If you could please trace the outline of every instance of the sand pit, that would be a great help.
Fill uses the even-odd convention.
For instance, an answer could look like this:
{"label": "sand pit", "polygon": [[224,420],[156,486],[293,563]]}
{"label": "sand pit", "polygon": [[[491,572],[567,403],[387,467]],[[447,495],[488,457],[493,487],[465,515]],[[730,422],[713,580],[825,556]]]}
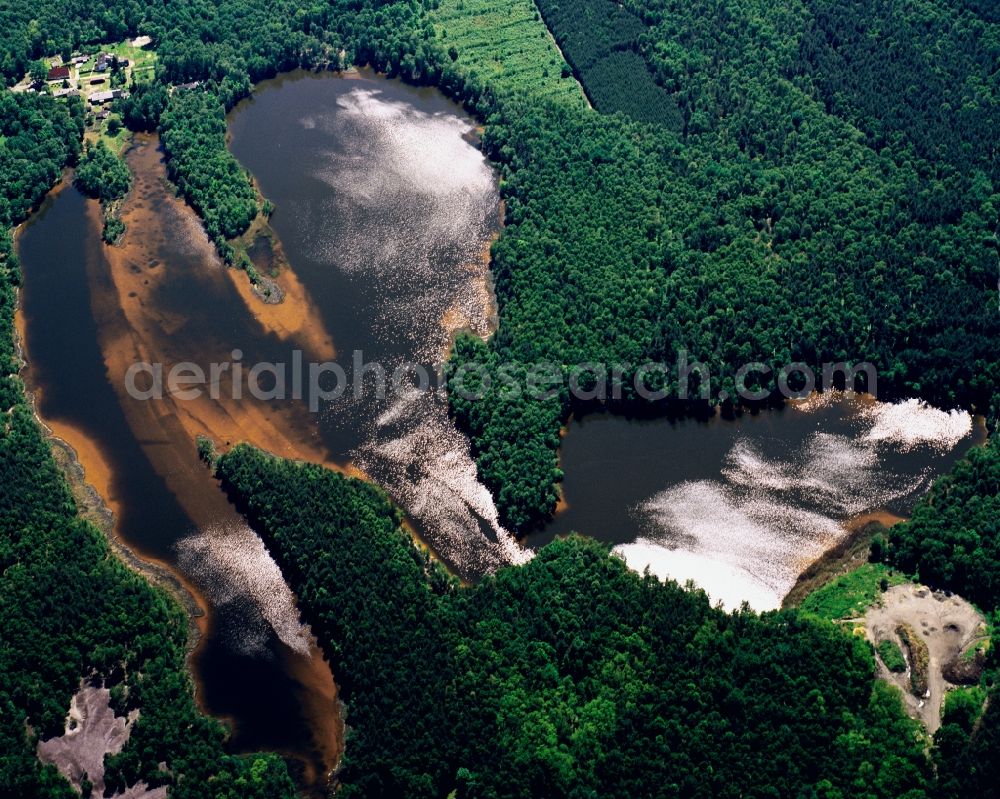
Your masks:
{"label": "sand pit", "polygon": [[904,584],[892,587],[882,595],[880,604],[870,609],[864,618],[865,634],[874,645],[883,640],[892,640],[907,652],[898,632],[899,628],[908,625],[926,646],[929,659],[927,666],[927,692],[921,697],[915,697],[911,689],[912,663],[909,656],[906,673],[891,673],[879,659],[880,676],[903,690],[907,710],[924,724],[931,735],[940,727],[942,704],[947,690],[953,686],[943,676],[943,669],[986,634],[985,620],[973,606],[957,596],[932,591],[923,585]]}

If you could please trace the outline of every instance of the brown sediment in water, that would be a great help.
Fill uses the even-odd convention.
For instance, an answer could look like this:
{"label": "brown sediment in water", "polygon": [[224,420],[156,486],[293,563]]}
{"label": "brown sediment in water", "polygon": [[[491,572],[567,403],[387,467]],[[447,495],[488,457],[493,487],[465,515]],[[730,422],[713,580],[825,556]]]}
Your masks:
{"label": "brown sediment in water", "polygon": [[846,522],[844,526],[852,537],[874,523],[877,523],[886,528],[891,527],[898,523],[906,520],[905,517],[883,510],[877,510],[857,515]]}
{"label": "brown sediment in water", "polygon": [[[151,463],[199,530],[237,514],[197,455],[194,442],[197,435],[206,435],[225,449],[238,442],[248,442],[284,457],[320,463],[343,471],[320,442],[318,430],[304,407],[256,400],[250,397],[235,399],[231,388],[221,387],[215,400],[208,391],[187,401],[165,390],[162,401],[137,401],[126,396],[123,379],[130,365],[138,362],[170,364],[176,362],[170,347],[171,334],[184,322],[156,305],[154,293],[166,267],[148,268],[156,256],[147,243],[170,233],[164,226],[164,214],[184,220],[189,234],[184,246],[196,248],[204,267],[196,277],[236,299],[233,287],[250,286],[245,277],[223,267],[191,210],[181,201],[168,195],[163,185],[163,165],[153,136],[129,152],[129,163],[136,176],[136,200],[125,205],[122,215],[128,230],[122,246],[104,249],[106,263],[91,266],[106,270],[107,291],[94,291],[93,305],[102,335],[102,352],[127,420]],[[302,685],[303,712],[315,725],[310,731],[328,774],[336,767],[343,747],[342,724],[337,710],[335,681],[314,641],[308,657],[293,652],[287,655],[289,671]],[[332,353],[332,342],[315,315],[303,315],[300,330],[311,324],[316,334],[300,337],[287,327],[283,332],[302,348],[317,355]],[[240,294],[249,309],[264,309],[253,315],[265,332],[276,332],[274,306],[266,306],[254,297]],[[309,782],[316,778],[315,767],[305,759]],[[103,276],[94,274],[96,284]]]}
{"label": "brown sediment in water", "polygon": [[[153,293],[165,274],[166,268],[145,266],[156,259],[147,244],[159,234],[165,237],[163,204],[174,219],[183,219],[189,229],[188,247],[195,247],[205,266],[196,277],[224,295],[244,294],[233,291],[233,287],[249,286],[248,280],[223,267],[192,211],[179,199],[169,196],[162,184],[164,174],[162,160],[156,148],[156,137],[150,136],[129,153],[129,163],[137,177],[137,195],[145,201],[128,203],[122,213],[129,231],[141,231],[141,235],[126,234],[122,246],[105,248],[106,267],[106,278],[112,291],[95,292],[94,307],[105,340],[101,342],[109,373],[119,394],[124,394],[124,377],[130,365],[140,362],[164,364],[165,369],[179,360],[173,356],[170,337],[186,321],[157,305]],[[168,478],[208,478],[194,451],[195,436],[204,435],[219,443],[222,449],[239,442],[249,442],[283,457],[305,460],[340,469],[321,442],[318,431],[304,406],[234,397],[231,383],[223,373],[216,400],[208,390],[191,399],[182,399],[165,388],[163,399],[148,403],[123,396],[122,404],[133,430],[143,431],[143,440],[158,471]],[[332,341],[316,316],[304,313],[299,327],[310,326],[311,333],[300,338],[290,326],[282,328],[283,333],[311,354],[321,355],[332,352]],[[260,316],[252,314],[266,334],[281,327],[269,312],[281,306],[266,306],[251,295],[245,298],[249,307],[263,309]],[[218,351],[219,363],[232,354]],[[170,486],[181,501],[185,492]],[[291,305],[281,314],[288,317],[294,309]],[[179,441],[190,441],[190,447],[177,446]]]}
{"label": "brown sediment in water", "polygon": [[569,503],[564,494],[561,484],[557,486],[558,498],[553,512],[553,516],[557,516],[569,509]]}
{"label": "brown sediment in water", "polygon": [[[556,486],[558,496],[556,505],[553,512],[553,518],[568,510],[570,505],[566,497],[563,483],[558,483]],[[560,428],[559,433],[560,440],[564,439],[568,433],[569,425],[572,420],[572,414]],[[563,447],[560,445],[557,455],[557,468],[562,469],[563,465]]]}
{"label": "brown sediment in water", "polygon": [[[118,535],[115,522],[122,512],[114,488],[113,468],[98,443],[76,426],[58,419],[44,419],[39,412],[44,388],[33,383],[24,345],[26,338],[26,321],[19,301],[14,316],[15,347],[22,360],[21,376],[24,381],[27,400],[35,418],[49,445],[53,458],[66,478],[81,516],[91,522],[104,533],[113,551],[127,566],[170,594],[187,610],[190,621],[187,656],[190,662],[207,630],[209,621],[209,607],[204,598],[186,579],[163,562],[145,554],[141,555]],[[52,200],[71,185],[71,171],[66,171],[57,185],[46,196]],[[101,226],[99,205],[95,202],[91,206],[97,210],[97,230]],[[14,230],[14,243],[25,226],[25,221]]]}
{"label": "brown sediment in water", "polygon": [[196,656],[199,644],[207,632],[210,619],[210,608],[204,598],[190,582],[164,562],[145,553],[140,553],[125,542],[117,532],[115,521],[122,510],[113,493],[113,472],[94,441],[76,427],[40,418],[33,398],[36,419],[46,436],[54,459],[69,483],[80,515],[97,526],[105,535],[113,551],[125,564],[157,586],[166,590],[187,610],[191,623],[187,649],[188,657]]}
{"label": "brown sediment in water", "polygon": [[[187,656],[189,668],[208,630],[210,619],[210,608],[204,598],[194,586],[166,563],[145,553],[140,553],[124,541],[118,533],[115,520],[120,516],[121,506],[115,495],[113,470],[97,443],[76,426],[51,419],[43,419],[38,411],[42,389],[31,384],[29,370],[23,370],[27,396],[37,423],[45,436],[54,460],[66,479],[81,517],[94,524],[105,536],[113,552],[125,565],[168,593],[185,608],[190,622],[187,646]],[[15,317],[18,347],[24,340],[24,319],[19,309]]]}
{"label": "brown sediment in water", "polygon": [[332,669],[315,638],[311,636],[309,657],[286,656],[287,671],[302,688],[302,710],[312,734],[313,743],[325,770],[325,774],[317,774],[314,763],[308,760],[303,761],[305,767],[304,782],[308,785],[327,785],[338,767],[344,751],[345,726],[343,720],[344,710],[332,673]]}
{"label": "brown sediment in water", "polygon": [[[183,269],[194,253],[198,269],[190,291],[204,288],[240,304],[239,296],[192,210],[169,192],[155,136],[147,136],[127,153],[135,178],[135,187],[121,210],[128,229],[121,246],[99,248],[86,264],[91,290],[91,305],[108,374],[129,427],[152,465],[196,528],[204,529],[221,520],[240,518],[204,464],[198,460],[194,438],[201,433],[220,443],[222,449],[244,440],[285,457],[316,462],[357,475],[359,470],[340,468],[321,444],[317,427],[303,406],[232,398],[232,392],[220,391],[216,401],[207,393],[186,402],[165,390],[162,401],[139,401],[127,396],[124,375],[134,362],[163,363],[165,372],[179,360],[170,342],[188,319],[158,303],[157,291],[165,284],[169,270]],[[122,560],[179,596],[197,626],[192,632],[189,662],[198,659],[211,621],[207,599],[171,566],[158,562],[138,550],[135,554],[119,540],[113,519],[123,515],[116,492],[114,462],[83,431],[56,419],[44,420],[63,454],[71,477],[77,472],[75,492],[84,498],[87,482],[93,486],[95,518],[104,517],[102,526]],[[333,676],[314,640],[308,654],[287,652],[288,673],[301,684],[302,711],[313,725],[309,731],[326,775],[336,768],[343,745],[343,733]],[[291,330],[285,332],[306,352],[320,356],[332,352],[332,342],[321,325],[300,340]],[[157,260],[164,242],[187,253],[187,262],[163,264]],[[92,235],[98,237],[102,222],[99,203],[89,200],[86,211]],[[293,753],[315,777],[320,768],[309,753]],[[204,712],[204,689],[193,671],[199,705]],[[282,338],[275,325],[258,321],[259,327]],[[16,325],[23,341],[25,320],[19,314]],[[318,325],[317,316],[303,318],[302,326]],[[248,308],[264,305],[254,297]],[[176,270],[169,277],[177,282]]]}
{"label": "brown sediment in water", "polygon": [[336,357],[336,349],[332,340],[323,327],[319,314],[306,290],[293,271],[283,271],[277,280],[283,294],[283,300],[279,303],[267,303],[260,300],[246,275],[235,269],[228,269],[227,274],[253,317],[264,330],[273,334],[283,341],[293,341],[299,344],[315,362],[333,361]]}
{"label": "brown sediment in water", "polygon": [[248,231],[240,238],[239,246],[248,253],[258,239],[267,240],[269,250],[269,264],[254,264],[260,273],[278,285],[282,298],[280,302],[267,302],[261,299],[245,272],[237,269],[227,269],[227,273],[247,309],[264,331],[273,334],[283,341],[294,342],[305,349],[315,362],[333,361],[337,355],[333,339],[327,332],[318,309],[284,254],[280,241],[265,217],[259,216]]}
{"label": "brown sediment in water", "polygon": [[463,333],[470,333],[487,341],[499,327],[499,316],[492,271],[492,246],[500,237],[503,226],[503,204],[501,200],[499,215],[500,227],[484,244],[477,259],[460,267],[470,274],[471,297],[457,299],[442,314],[440,325],[445,334],[445,345],[440,357],[443,362],[451,357],[456,337]]}

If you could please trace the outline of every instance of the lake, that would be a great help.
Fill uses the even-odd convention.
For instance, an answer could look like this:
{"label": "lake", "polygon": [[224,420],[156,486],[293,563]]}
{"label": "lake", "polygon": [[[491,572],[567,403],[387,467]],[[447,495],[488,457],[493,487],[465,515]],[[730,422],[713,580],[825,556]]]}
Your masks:
{"label": "lake", "polygon": [[771,410],[730,418],[633,420],[598,413],[572,420],[562,445],[564,508],[544,530],[528,537],[529,544],[539,547],[556,536],[578,531],[609,543],[634,568],[683,581],[690,579],[731,610],[747,600],[757,611],[777,608],[806,566],[847,535],[848,527],[867,518],[905,517],[930,484],[973,445],[985,442],[985,426],[964,412],[942,412],[913,400],[897,403],[876,403],[870,398],[833,392]]}

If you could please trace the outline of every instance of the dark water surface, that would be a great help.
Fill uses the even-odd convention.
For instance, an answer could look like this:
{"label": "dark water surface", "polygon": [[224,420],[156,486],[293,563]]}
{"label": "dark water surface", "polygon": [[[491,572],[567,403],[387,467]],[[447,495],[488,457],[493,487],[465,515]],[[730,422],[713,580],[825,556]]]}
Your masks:
{"label": "dark water surface", "polygon": [[572,421],[562,446],[565,508],[545,530],[527,539],[535,547],[572,530],[612,543],[632,566],[683,581],[690,578],[731,608],[747,599],[757,610],[777,607],[804,568],[845,535],[845,525],[868,514],[908,515],[919,496],[974,443],[983,443],[984,429],[963,412],[944,413],[914,401],[890,404],[835,393],[774,410],[734,418],[633,420],[599,414]]}
{"label": "dark water surface", "polygon": [[[335,344],[348,380],[353,382],[355,357],[390,373],[404,363],[433,364],[443,359],[455,330],[469,329],[483,336],[490,332],[494,307],[488,283],[488,246],[500,226],[496,178],[479,151],[469,143],[476,133],[471,121],[435,90],[417,89],[367,75],[344,79],[298,73],[266,83],[263,90],[237,108],[231,118],[231,149],[277,207],[271,222],[286,255],[315,304]],[[466,438],[455,430],[441,392],[398,393],[383,400],[372,396],[373,379],[366,378],[364,396],[352,393],[324,406],[318,422],[323,441],[335,459],[354,463],[385,488],[403,506],[421,537],[462,576],[474,577],[525,556],[499,524],[491,495],[478,481]]]}

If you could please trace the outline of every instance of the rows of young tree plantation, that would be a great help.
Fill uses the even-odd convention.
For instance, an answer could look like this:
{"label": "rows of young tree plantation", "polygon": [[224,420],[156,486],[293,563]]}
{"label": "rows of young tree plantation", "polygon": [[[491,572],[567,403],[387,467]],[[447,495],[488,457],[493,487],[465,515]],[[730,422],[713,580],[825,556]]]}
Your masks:
{"label": "rows of young tree plantation", "polygon": [[[280,3],[179,4],[136,11],[113,3],[102,13],[107,37],[124,28],[154,36],[162,82],[204,80],[198,92],[175,92],[168,102],[157,85],[125,103],[125,117],[146,128],[162,122],[171,176],[201,215],[225,255],[224,239],[242,233],[258,209],[249,182],[225,148],[221,112],[247,93],[252,82],[291,66],[361,62],[443,88],[476,108],[488,121],[484,146],[503,171],[508,226],[493,257],[502,326],[488,353],[490,363],[543,359],[566,366],[589,361],[632,367],[648,359],[673,364],[680,353],[709,366],[717,393],[735,394],[733,377],[741,364],[760,360],[776,371],[787,363],[872,362],[882,396],[918,395],[944,407],[962,405],[991,413],[996,382],[997,158],[990,131],[997,129],[997,25],[984,13],[935,0],[912,9],[889,3],[764,2],[542,2],[539,8],[598,110],[626,114],[603,118],[543,87],[546,77],[491,75],[489,53],[473,35],[479,14],[496,15],[492,7],[466,1],[427,13],[398,2],[351,11],[337,3],[294,12]],[[456,401],[454,411],[473,436],[482,476],[497,496],[504,522],[521,531],[546,518],[555,506],[557,428],[573,408],[565,392],[559,402],[529,408],[520,400],[491,395],[473,411]],[[54,14],[47,40],[21,41],[23,59],[93,36],[70,14]],[[643,61],[629,76],[594,66],[623,59]],[[642,124],[666,96],[672,120]],[[611,88],[642,112],[601,99]],[[499,36],[495,56],[526,46]],[[445,18],[457,38],[447,42]]]}
{"label": "rows of young tree plantation", "polygon": [[484,77],[492,85],[508,91],[580,106],[585,103],[585,96],[545,25],[533,0],[433,0],[429,13],[436,37],[449,56],[464,73]]}

